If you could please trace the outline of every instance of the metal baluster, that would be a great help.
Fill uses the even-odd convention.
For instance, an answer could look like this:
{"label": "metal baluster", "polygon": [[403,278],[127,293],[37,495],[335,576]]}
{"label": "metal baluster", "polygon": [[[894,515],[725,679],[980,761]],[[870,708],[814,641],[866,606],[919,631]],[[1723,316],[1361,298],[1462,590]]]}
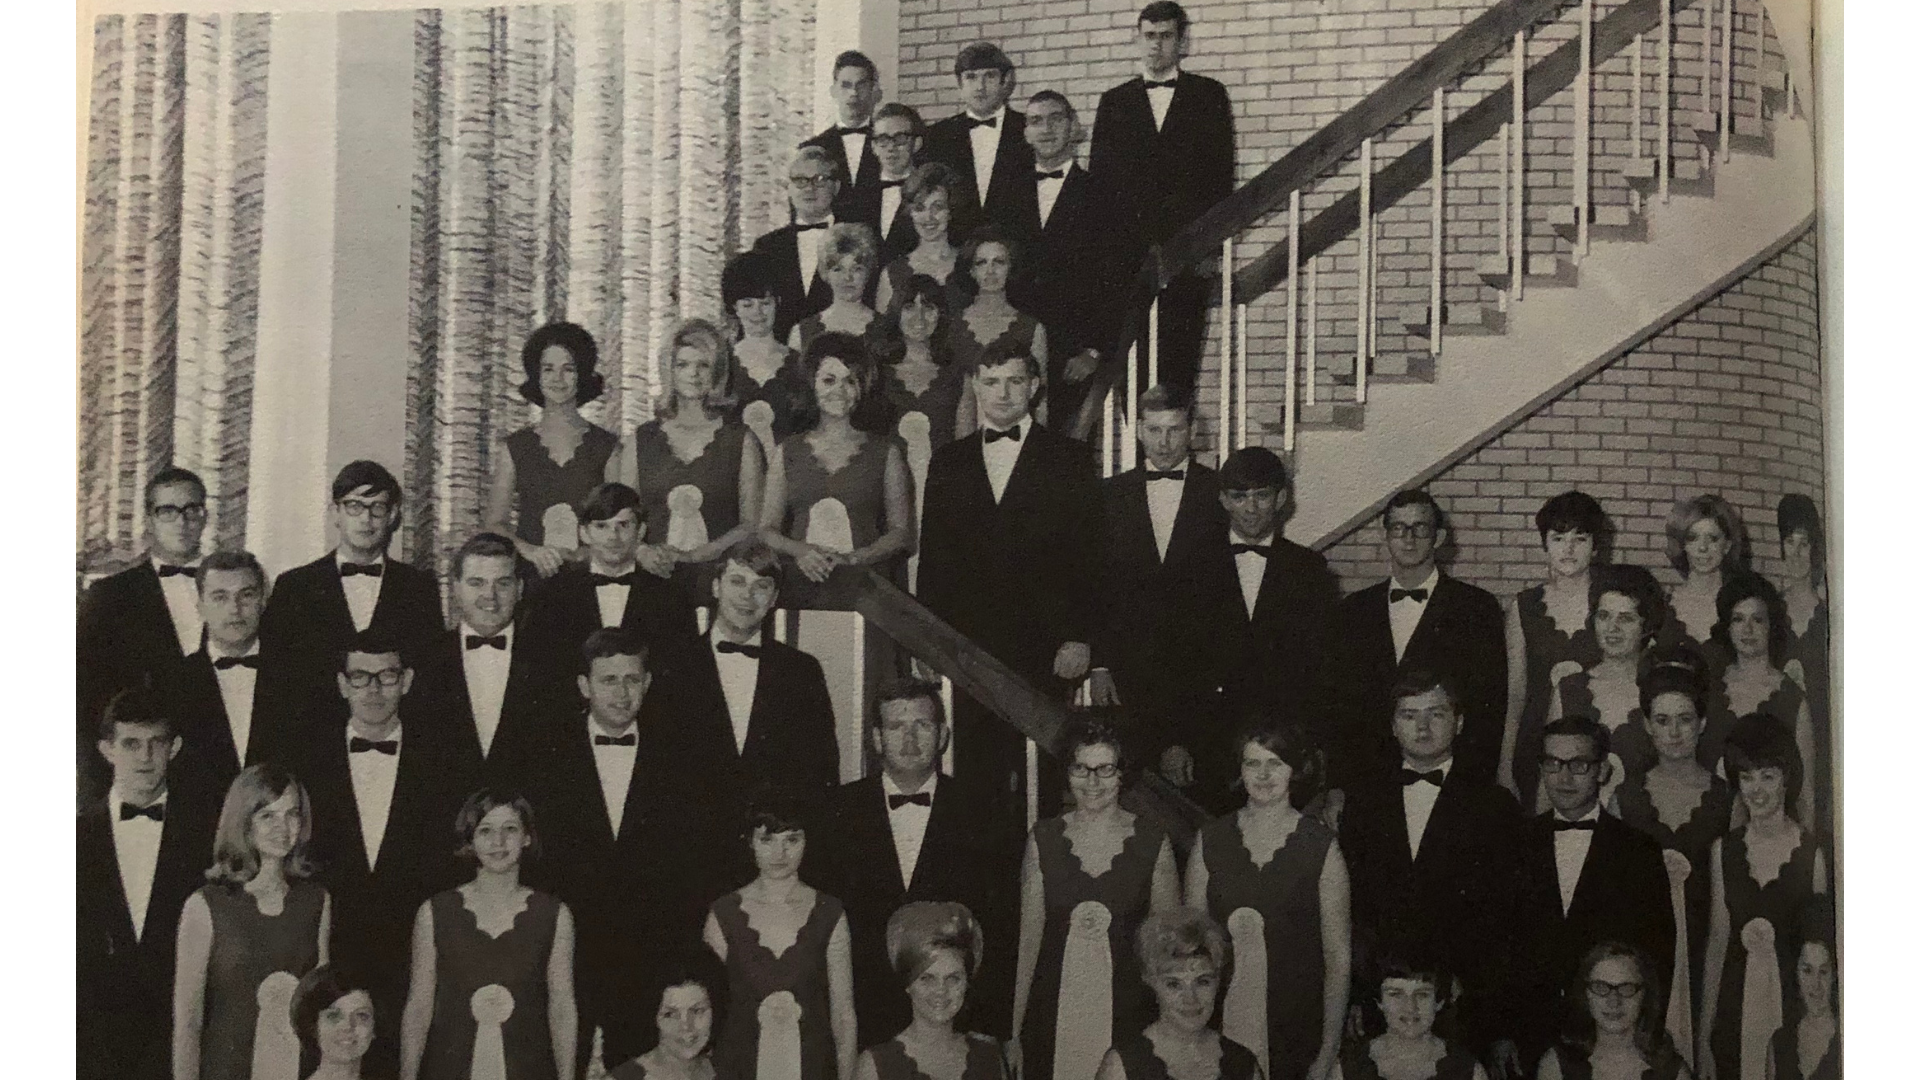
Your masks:
{"label": "metal baluster", "polygon": [[1159,383],[1158,367],[1158,301],[1157,296],[1150,307],[1149,317],[1147,390]]}
{"label": "metal baluster", "polygon": [[1662,0],[1662,9],[1660,61],[1660,124],[1658,158],[1659,192],[1663,203],[1670,201],[1670,182],[1672,170],[1672,97],[1673,53],[1672,0]]}
{"label": "metal baluster", "polygon": [[1138,362],[1138,347],[1137,343],[1129,349],[1127,361],[1127,382],[1128,400],[1127,413],[1121,434],[1120,453],[1120,471],[1131,470],[1137,462],[1137,424],[1140,395]]}
{"label": "metal baluster", "polygon": [[1307,406],[1315,406],[1317,395],[1318,308],[1318,266],[1317,257],[1309,259],[1307,269],[1307,345],[1305,379],[1305,402]]}
{"label": "metal baluster", "polygon": [[[1632,54],[1631,118],[1630,135],[1632,146],[1632,159],[1637,162],[1644,158],[1643,141],[1644,59],[1644,34],[1635,35]],[[1637,187],[1630,191],[1630,206],[1636,212],[1641,209],[1641,192]]]}
{"label": "metal baluster", "polygon": [[1110,388],[1105,398],[1102,416],[1101,452],[1103,477],[1111,477],[1115,470],[1117,451],[1115,444],[1115,394]]}
{"label": "metal baluster", "polygon": [[[856,610],[852,613],[853,623],[852,648],[852,679],[856,716],[862,718],[857,725],[864,732],[865,703],[866,699],[865,645],[867,629],[865,617]],[[843,769],[843,783],[860,778],[864,771],[863,755],[857,755],[851,775],[846,775],[847,770]]]}
{"label": "metal baluster", "polygon": [[[1712,116],[1712,70],[1714,5],[1712,0],[1707,0],[1701,6],[1703,17],[1700,62],[1700,113],[1702,120]],[[1711,151],[1703,142],[1697,152],[1704,168],[1711,159]]]}
{"label": "metal baluster", "polygon": [[1231,323],[1232,278],[1234,265],[1233,254],[1233,239],[1229,237],[1222,241],[1221,270],[1221,288],[1219,314],[1221,348],[1219,434],[1222,462],[1225,458],[1230,442],[1232,365],[1233,361]]}
{"label": "metal baluster", "polygon": [[1358,275],[1359,290],[1355,361],[1356,401],[1365,404],[1367,392],[1367,361],[1369,354],[1371,291],[1372,187],[1372,137],[1362,141],[1360,153],[1360,212]]}
{"label": "metal baluster", "polygon": [[1445,170],[1444,135],[1445,127],[1444,88],[1436,88],[1433,95],[1432,118],[1432,192],[1430,234],[1430,277],[1429,347],[1431,355],[1438,355],[1442,346],[1443,260],[1442,254]]}
{"label": "metal baluster", "polygon": [[1295,441],[1297,394],[1299,272],[1299,235],[1301,208],[1300,192],[1296,190],[1289,195],[1288,222],[1287,328],[1286,339],[1285,378],[1283,397],[1283,449],[1289,453],[1293,452]]}
{"label": "metal baluster", "polygon": [[1498,291],[1498,304],[1501,311],[1508,311],[1516,273],[1510,241],[1509,203],[1511,196],[1511,187],[1508,171],[1511,154],[1512,127],[1510,123],[1502,123],[1500,131],[1500,166],[1498,239],[1500,256],[1506,262],[1508,278],[1506,286]]}
{"label": "metal baluster", "polygon": [[1247,351],[1247,306],[1241,303],[1236,309],[1237,321],[1237,404],[1239,433],[1236,448],[1243,447],[1249,442],[1247,391],[1248,370]]}
{"label": "metal baluster", "polygon": [[1368,359],[1377,358],[1379,345],[1379,321],[1378,312],[1379,292],[1377,284],[1379,275],[1381,224],[1380,219],[1376,217],[1369,231],[1369,249],[1367,305],[1368,329]]}
{"label": "metal baluster", "polygon": [[1592,52],[1593,0],[1583,0],[1579,44],[1579,71],[1575,97],[1574,195],[1576,215],[1576,256],[1584,256],[1590,249],[1589,227],[1592,210],[1591,176],[1592,100],[1594,78]]}
{"label": "metal baluster", "polygon": [[1025,779],[1027,820],[1029,833],[1037,823],[1039,810],[1038,805],[1038,789],[1039,755],[1037,744],[1030,738],[1025,740]]}
{"label": "metal baluster", "polygon": [[1731,161],[1731,136],[1734,118],[1733,110],[1734,9],[1733,0],[1724,0],[1723,13],[1721,83],[1721,116],[1719,128],[1719,143],[1721,162]]}
{"label": "metal baluster", "polygon": [[1526,32],[1522,30],[1516,34],[1513,51],[1512,121],[1513,139],[1510,180],[1512,195],[1510,208],[1512,217],[1511,234],[1513,265],[1511,277],[1512,295],[1515,300],[1523,298],[1526,267],[1524,201],[1525,119]]}

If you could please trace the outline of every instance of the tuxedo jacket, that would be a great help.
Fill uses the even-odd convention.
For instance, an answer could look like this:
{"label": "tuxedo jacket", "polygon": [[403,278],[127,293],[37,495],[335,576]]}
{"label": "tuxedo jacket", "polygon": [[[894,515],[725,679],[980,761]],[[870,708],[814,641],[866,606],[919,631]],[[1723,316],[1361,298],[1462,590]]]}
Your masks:
{"label": "tuxedo jacket", "polygon": [[[1605,940],[1621,941],[1645,949],[1664,979],[1671,971],[1676,935],[1661,844],[1602,810],[1569,907],[1563,913],[1555,853],[1554,815],[1550,812],[1527,819],[1520,832],[1514,917],[1510,929],[1513,959],[1507,996],[1511,1027],[1526,1060],[1537,1059],[1561,1031],[1569,987],[1587,950]],[[1660,1008],[1665,1004],[1648,998],[1645,1008]]]}
{"label": "tuxedo jacket", "polygon": [[851,936],[854,993],[862,1043],[873,1044],[897,1034],[911,1019],[911,1010],[888,960],[885,939],[887,921],[902,904],[915,901],[953,901],[965,904],[981,924],[988,953],[968,998],[974,1029],[991,1033],[1009,1030],[1013,957],[1017,933],[1019,837],[990,832],[992,793],[945,774],[938,778],[924,838],[911,882],[902,881],[882,778],[877,774],[837,787],[828,801],[816,859],[810,851],[806,877],[844,905]]}
{"label": "tuxedo jacket", "polygon": [[1197,672],[1201,687],[1212,693],[1217,721],[1231,727],[1253,712],[1266,712],[1285,720],[1306,721],[1316,716],[1328,618],[1336,602],[1337,584],[1322,555],[1275,534],[1251,616],[1244,602],[1228,530],[1218,530],[1196,552],[1188,566],[1204,665]]}
{"label": "tuxedo jacket", "polygon": [[556,680],[543,668],[544,656],[540,644],[530,638],[523,624],[513,630],[506,688],[499,718],[490,747],[483,753],[466,677],[464,643],[459,629],[441,631],[424,649],[416,668],[415,682],[408,696],[415,706],[411,717],[432,726],[459,768],[492,784],[523,790],[540,747],[554,735],[552,709],[563,704],[571,708],[579,699],[576,686],[566,686],[567,694],[550,706]]}
{"label": "tuxedo jacket", "polygon": [[1008,107],[999,125],[999,141],[987,192],[977,191],[970,124],[964,111],[935,122],[927,129],[922,152],[926,160],[941,162],[957,172],[960,190],[954,193],[954,211],[950,233],[958,244],[982,223],[988,221],[1010,228],[1014,226],[1013,209],[1020,185],[1031,183],[1035,156],[1024,138],[1025,114]]}
{"label": "tuxedo jacket", "polygon": [[871,133],[865,138],[859,162],[849,162],[843,141],[836,126],[829,127],[801,144],[805,146],[818,146],[827,152],[837,167],[842,185],[834,205],[835,219],[876,224],[873,219],[859,212],[869,204],[878,209],[877,187],[881,170],[873,146]]}
{"label": "tuxedo jacket", "polygon": [[1235,149],[1232,107],[1225,87],[1216,80],[1182,70],[1178,76],[1164,124],[1156,130],[1146,87],[1138,76],[1103,93],[1098,103],[1089,156],[1090,170],[1112,189],[1126,224],[1141,247],[1163,243],[1235,190]]}
{"label": "tuxedo jacket", "polygon": [[1089,348],[1111,355],[1122,335],[1121,319],[1136,263],[1125,265],[1126,246],[1119,239],[1120,226],[1111,193],[1085,169],[1071,163],[1046,223],[1041,222],[1038,183],[1032,171],[1016,178],[1007,191],[1005,224],[1022,247],[1020,275],[1009,287],[1017,306],[1039,318],[1047,328],[1050,355],[1063,359]]}
{"label": "tuxedo jacket", "polygon": [[1361,773],[1397,770],[1401,756],[1391,734],[1392,687],[1399,672],[1414,669],[1437,671],[1455,680],[1462,694],[1463,727],[1454,747],[1456,762],[1478,780],[1493,780],[1506,713],[1507,675],[1504,614],[1498,600],[1486,591],[1441,573],[1402,658],[1396,661],[1389,614],[1390,579],[1361,590],[1340,602],[1331,638],[1328,697],[1334,703],[1333,782],[1341,786]]}
{"label": "tuxedo jacket", "polygon": [[979,432],[936,449],[929,464],[923,498],[918,597],[931,611],[1042,688],[1052,687],[1052,663],[1060,644],[1071,641],[1092,644],[1101,620],[1099,563],[1104,526],[1099,484],[1088,447],[1028,420],[1020,425],[1025,442],[999,502],[995,503],[985,466],[982,436]]}
{"label": "tuxedo jacket", "polygon": [[184,903],[202,883],[210,861],[217,804],[174,790],[169,796],[143,931],[136,937],[115,851],[113,823],[118,808],[103,798],[90,801],[79,815],[77,825],[77,1005],[79,1077],[83,1080],[159,1080],[170,1077],[172,985],[177,928]]}
{"label": "tuxedo jacket", "polygon": [[[347,712],[335,681],[339,656],[356,634],[334,551],[279,575],[263,612],[260,631],[262,664],[281,673],[287,694],[299,711],[300,740],[344,722]],[[390,558],[386,559],[379,595],[368,627],[392,635],[410,664],[426,642],[445,629],[438,582],[430,572]]]}
{"label": "tuxedo jacket", "polygon": [[802,282],[796,226],[790,223],[762,235],[753,243],[753,250],[769,262],[776,276],[774,280],[777,305],[774,333],[777,340],[785,342],[793,326],[828,307],[832,300],[831,290],[819,273],[818,262],[811,280]]}
{"label": "tuxedo jacket", "polygon": [[[902,193],[890,224],[883,235],[880,228],[883,206],[881,181],[876,178],[868,190],[856,194],[857,201],[839,219],[864,223],[873,227],[879,244],[878,267],[883,268],[892,262],[909,254],[918,245],[918,235],[911,221],[910,205],[904,195],[904,186],[894,189]],[[869,292],[868,303],[872,303],[872,293],[876,290],[880,275],[876,272],[872,279],[874,286]]]}
{"label": "tuxedo jacket", "polygon": [[[544,696],[551,700],[555,709],[566,713],[579,698],[576,681],[580,668],[580,650],[589,635],[602,626],[598,596],[585,562],[568,563],[548,579],[534,586],[522,621],[523,633],[515,644],[516,654],[524,644],[528,649],[528,658],[539,665]],[[693,604],[674,582],[636,569],[620,625],[636,635],[654,650],[670,647],[697,634]]]}
{"label": "tuxedo jacket", "polygon": [[83,760],[87,761],[87,794],[103,794],[112,779],[91,748],[97,740],[99,718],[112,695],[125,688],[146,685],[163,689],[173,678],[184,658],[151,556],[143,556],[137,564],[91,584],[81,599],[77,614],[76,684],[77,725]]}
{"label": "tuxedo jacket", "polygon": [[290,756],[296,751],[298,712],[288,697],[284,674],[261,659],[256,672],[251,715],[248,719],[247,750],[243,761],[239,754],[212,659],[204,647],[182,661],[178,676],[163,691],[182,736],[183,749],[173,766],[183,784],[199,789],[216,800],[223,798],[228,786],[245,766],[270,761],[291,767]]}
{"label": "tuxedo jacket", "polygon": [[1467,992],[1462,1015],[1471,1037],[1483,1046],[1499,1033],[1499,996],[1511,931],[1505,920],[1514,909],[1516,852],[1520,821],[1517,804],[1504,789],[1468,777],[1456,768],[1449,772],[1424,831],[1417,860],[1410,851],[1402,787],[1397,776],[1375,776],[1348,788],[1339,836],[1350,869],[1355,971],[1364,971],[1382,955],[1417,956],[1440,961],[1458,974]]}

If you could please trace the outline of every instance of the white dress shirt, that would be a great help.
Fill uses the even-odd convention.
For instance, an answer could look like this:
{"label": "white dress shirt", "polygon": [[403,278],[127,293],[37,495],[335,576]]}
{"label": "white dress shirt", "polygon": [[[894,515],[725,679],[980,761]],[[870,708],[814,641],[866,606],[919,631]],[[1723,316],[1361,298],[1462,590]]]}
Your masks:
{"label": "white dress shirt", "polygon": [[[1071,175],[1078,165],[1070,159],[1062,168],[1064,175],[1058,179],[1048,177],[1036,176],[1037,194],[1040,225],[1045,227],[1062,190],[1067,176]],[[1036,172],[1054,170],[1042,170],[1036,165]]]}
{"label": "white dress shirt", "polygon": [[826,219],[827,228],[796,229],[795,235],[803,293],[810,292],[818,269],[820,244],[834,223],[834,217],[830,214]]}
{"label": "white dress shirt", "polygon": [[[1422,781],[1403,786],[1403,805],[1411,855],[1417,860],[1424,833],[1431,817],[1441,790],[1440,786]],[[1437,767],[1444,777],[1449,776],[1453,762],[1451,758]],[[1403,761],[1403,768],[1414,769],[1413,764]]]}
{"label": "white dress shirt", "polygon": [[[637,753],[637,737],[635,745],[615,745],[592,743],[593,756],[606,811],[614,836],[618,838],[633,777]],[[605,728],[590,716],[588,726],[590,743],[593,736],[620,736],[637,733],[637,725],[631,725],[623,732],[617,733]]]}
{"label": "white dress shirt", "polygon": [[[631,586],[624,584],[607,584],[595,586],[601,628],[609,628],[622,626]],[[630,566],[624,569],[609,569],[590,563],[590,573],[608,576],[623,576],[637,571],[637,566]]]}
{"label": "white dress shirt", "polygon": [[[1007,121],[1008,108],[1003,104],[992,117],[997,121],[993,126],[972,126],[969,134],[974,166],[974,177],[980,204],[984,206],[987,200],[1000,140]],[[987,117],[974,117],[970,110],[965,114],[971,118],[988,119]]]}
{"label": "white dress shirt", "polygon": [[[182,656],[190,655],[199,649],[203,626],[198,607],[198,593],[195,578],[190,575],[161,576],[160,581],[164,599]],[[151,560],[157,574],[163,564],[157,557]],[[198,568],[200,560],[196,558],[182,565]]]}
{"label": "white dress shirt", "polygon": [[[991,442],[982,441],[984,465],[994,500],[998,504],[1003,495],[1026,439],[1031,438],[1034,425],[1028,417],[1012,427],[1019,429],[1021,438],[1017,440],[1004,438]],[[983,431],[1011,429],[999,429],[990,423],[983,423]]]}
{"label": "white dress shirt", "polygon": [[[717,635],[709,639],[730,717],[737,752],[744,752],[753,706],[760,662],[758,658],[735,652],[721,653],[718,648],[720,639]],[[763,636],[757,632],[741,645],[746,646],[761,646]]]}
{"label": "white dress shirt", "polygon": [[[1165,560],[1180,504],[1183,497],[1186,472],[1189,466],[1188,459],[1184,459],[1171,470],[1158,470],[1149,463],[1145,468],[1156,471],[1172,471],[1181,473],[1180,479],[1160,478],[1148,480],[1145,485],[1148,510],[1154,539],[1159,558]],[[1259,556],[1240,556],[1257,560]]]}
{"label": "white dress shirt", "polygon": [[[1253,617],[1262,583],[1268,568],[1269,557],[1249,552],[1240,552],[1233,555],[1244,605],[1249,619]],[[1237,544],[1247,544],[1271,550],[1273,545],[1273,534],[1257,540],[1250,540],[1230,530],[1231,542]]]}
{"label": "white dress shirt", "polygon": [[[1163,127],[1175,91],[1173,87],[1149,87],[1146,91],[1157,132]],[[1156,78],[1150,73],[1143,73],[1143,78],[1153,81],[1165,81],[1178,79],[1180,73],[1177,65],[1170,73],[1160,78]]]}
{"label": "white dress shirt", "polygon": [[[861,133],[844,131],[839,135],[847,164],[849,184],[853,183],[858,177],[868,135]],[[871,119],[867,125],[871,127]]]}
{"label": "white dress shirt", "polygon": [[[349,768],[368,868],[374,869],[388,824],[396,784],[400,747],[396,745],[396,753],[391,755],[370,749],[358,753],[348,752]],[[349,723],[344,737],[350,742],[353,737],[368,738]],[[402,737],[401,727],[396,725],[390,739],[398,744]]]}
{"label": "white dress shirt", "polygon": [[891,183],[893,178],[882,176],[881,180],[889,185],[881,187],[881,197],[879,222],[881,239],[888,239],[897,216],[904,192],[904,176],[899,183]]}
{"label": "white dress shirt", "polygon": [[500,721],[510,671],[514,634],[511,623],[498,633],[507,639],[507,646],[504,650],[486,646],[466,648],[466,637],[477,633],[463,620],[459,627],[458,641],[461,649],[465,684],[483,756],[488,755]]}
{"label": "white dress shirt", "polygon": [[[136,940],[142,937],[156,873],[164,823],[140,816],[121,821],[119,808],[126,800],[116,788],[109,791],[107,807],[121,883],[131,917]],[[154,804],[165,807],[167,794],[163,791]]]}
{"label": "white dress shirt", "polygon": [[[888,818],[903,885],[910,888],[923,845],[932,807],[913,804],[904,804],[888,810]],[[889,775],[882,773],[882,788],[889,801],[893,795],[912,795],[923,791],[933,797],[936,793],[938,777],[937,771],[919,788],[912,792],[902,791]]]}
{"label": "white dress shirt", "polygon": [[[356,631],[364,631],[370,623],[377,605],[380,591],[384,578],[385,556],[383,555],[373,564],[382,566],[381,576],[361,574],[342,576],[341,581],[346,600]],[[336,552],[336,564],[344,566],[349,561],[343,552]]]}
{"label": "white dress shirt", "polygon": [[[1563,915],[1568,914],[1595,835],[1593,830],[1565,830],[1554,832],[1553,837],[1557,879]],[[1600,808],[1597,801],[1594,807],[1578,819],[1565,819],[1555,810],[1552,819],[1555,823],[1565,820],[1599,822]]]}
{"label": "white dress shirt", "polygon": [[[223,670],[215,664],[214,670],[232,740],[240,763],[246,764],[258,671],[243,665],[233,665]],[[207,651],[210,663],[229,657],[258,657],[259,648],[257,639],[245,652],[231,653],[209,638]]]}
{"label": "white dress shirt", "polygon": [[[1411,597],[1404,597],[1397,601],[1390,601],[1388,610],[1391,633],[1397,661],[1403,658],[1408,644],[1431,600],[1440,577],[1436,567],[1424,581],[1412,588],[1425,591],[1426,595],[1424,599],[1417,600]],[[1398,582],[1390,578],[1388,584],[1389,590],[1400,588]]]}

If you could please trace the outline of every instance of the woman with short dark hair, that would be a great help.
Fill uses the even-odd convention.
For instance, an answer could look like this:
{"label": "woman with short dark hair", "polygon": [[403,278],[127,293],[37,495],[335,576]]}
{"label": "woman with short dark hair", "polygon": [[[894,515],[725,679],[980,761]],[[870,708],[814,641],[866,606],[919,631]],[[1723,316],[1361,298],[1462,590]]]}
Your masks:
{"label": "woman with short dark hair", "polygon": [[1777,522],[1783,567],[1778,586],[1785,606],[1788,634],[1782,669],[1805,690],[1813,728],[1814,754],[1808,766],[1816,794],[1817,819],[1812,824],[1821,835],[1832,835],[1833,777],[1830,704],[1829,611],[1825,575],[1826,548],[1820,512],[1812,498],[1796,493],[1783,496],[1778,505]]}
{"label": "woman with short dark hair", "polygon": [[309,972],[297,985],[291,1005],[291,1023],[302,1047],[303,1061],[316,1062],[314,1070],[305,1074],[309,1080],[360,1080],[362,1060],[372,1044],[375,1032],[375,1012],[369,990],[342,976],[335,968],[323,964]]}
{"label": "woman with short dark hair", "polygon": [[[1755,573],[1730,574],[1717,597],[1718,618],[1713,642],[1727,662],[1712,685],[1702,750],[1704,763],[1714,767],[1735,718],[1759,712],[1773,717],[1793,734],[1802,763],[1817,761],[1810,711],[1802,688],[1781,669],[1790,638],[1784,603],[1771,584]],[[1808,828],[1816,825],[1816,784],[1802,784],[1791,811]]]}
{"label": "woman with short dark hair", "polygon": [[725,1023],[728,990],[725,970],[710,953],[695,953],[669,961],[656,972],[643,1003],[650,1004],[657,1035],[655,1047],[608,1071],[607,1080],[715,1080],[711,1051],[713,1032]]}
{"label": "woman with short dark hair", "polygon": [[[1348,1045],[1329,1080],[1380,1080],[1388,1076],[1404,1080],[1487,1080],[1487,1073],[1469,1051],[1436,1032],[1436,1026],[1454,1003],[1454,979],[1444,968],[1433,964],[1417,964],[1389,955],[1376,960],[1373,999],[1362,1004],[1362,1033],[1378,1032]],[[1374,1007],[1378,1009],[1379,1017],[1371,1016]]]}
{"label": "woman with short dark hair", "polygon": [[1252,1051],[1210,1028],[1220,984],[1231,968],[1233,953],[1218,925],[1203,912],[1189,907],[1156,911],[1143,920],[1137,934],[1137,961],[1140,975],[1157,1003],[1157,1017],[1138,1031],[1114,1028],[1113,1045],[1101,1058],[1094,1080],[1221,1080],[1261,1080],[1263,1073]]}
{"label": "woman with short dark hair", "polygon": [[1590,607],[1590,571],[1606,547],[1612,528],[1600,504],[1584,492],[1570,489],[1546,501],[1533,518],[1546,559],[1546,581],[1516,593],[1505,611],[1509,682],[1499,781],[1529,804],[1536,789],[1543,728],[1554,685],[1551,673],[1562,664],[1571,661],[1583,671],[1601,659],[1588,626]]}
{"label": "woman with short dark hair", "polygon": [[803,380],[798,372],[799,352],[773,336],[779,305],[776,276],[766,257],[750,250],[731,259],[722,272],[722,297],[725,319],[732,334],[737,398],[742,422],[760,438],[763,446],[771,447],[792,433],[793,416],[801,407],[804,396]]}
{"label": "woman with short dark hair", "polygon": [[989,1036],[957,1029],[956,1022],[966,1006],[971,980],[977,975],[984,947],[982,932],[969,909],[959,903],[922,901],[905,904],[889,918],[886,935],[889,960],[912,1006],[912,1020],[905,1031],[862,1052],[853,1080],[1004,1080],[1007,1072],[998,1041]]}
{"label": "woman with short dark hair", "polygon": [[1838,1039],[1834,997],[1838,977],[1832,904],[1823,897],[1806,905],[1802,913],[1792,973],[1796,1002],[1789,1019],[1775,1035],[1770,1048],[1769,1075],[1774,1080],[1839,1080]]}
{"label": "woman with short dark hair", "polygon": [[[1554,689],[1547,713],[1548,723],[1570,715],[1591,716],[1606,726],[1611,737],[1612,756],[1617,758],[1611,783],[1617,785],[1626,774],[1651,768],[1657,757],[1641,724],[1639,681],[1641,658],[1660,632],[1667,611],[1657,580],[1644,568],[1622,564],[1597,568],[1591,575],[1588,627],[1601,659],[1584,670],[1575,670],[1577,662],[1564,660],[1554,676]],[[1529,791],[1527,805],[1534,806],[1536,793]],[[1612,789],[1603,791],[1603,800],[1612,798]]]}
{"label": "woman with short dark hair", "polygon": [[1034,418],[1041,423],[1047,422],[1045,377],[1048,370],[1046,330],[1036,317],[1018,310],[1007,296],[1008,285],[1020,268],[1021,251],[1016,241],[991,224],[975,230],[961,249],[954,286],[968,300],[952,316],[947,337],[953,360],[964,379],[965,392],[957,414],[956,437],[970,435],[978,425],[971,389],[971,375],[992,348],[1011,344],[1037,360],[1042,384],[1036,387]]}

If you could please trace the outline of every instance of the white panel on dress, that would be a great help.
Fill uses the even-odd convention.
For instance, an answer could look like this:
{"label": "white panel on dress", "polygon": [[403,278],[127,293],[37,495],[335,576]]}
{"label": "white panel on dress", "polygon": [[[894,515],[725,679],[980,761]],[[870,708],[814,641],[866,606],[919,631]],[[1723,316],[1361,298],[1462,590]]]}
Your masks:
{"label": "white panel on dress", "polygon": [[688,551],[704,546],[710,539],[703,512],[704,494],[696,485],[680,484],[668,493],[669,523],[665,543],[670,547]]}
{"label": "white panel on dress", "polygon": [[1222,1010],[1222,1033],[1254,1053],[1259,1062],[1262,1076],[1268,1075],[1268,978],[1264,918],[1256,909],[1241,907],[1230,913],[1226,927],[1232,943],[1233,973]]}
{"label": "white panel on dress", "polygon": [[791,991],[781,990],[763,999],[758,1008],[759,1032],[756,1060],[756,1080],[801,1080],[800,1006]]}
{"label": "white panel on dress", "polygon": [[250,1076],[252,1080],[299,1080],[300,1044],[291,1022],[290,1008],[299,980],[287,971],[276,971],[263,979],[256,992],[257,1009]]}
{"label": "white panel on dress", "polygon": [[545,546],[565,551],[577,550],[579,539],[577,518],[572,507],[565,503],[557,503],[547,509],[542,518],[542,523]]}
{"label": "white panel on dress", "polygon": [[1741,940],[1747,951],[1747,956],[1742,991],[1740,1041],[1740,1080],[1767,1080],[1771,1038],[1783,1023],[1782,987],[1775,942],[1775,926],[1763,917],[1754,917],[1741,928]]}
{"label": "white panel on dress", "polygon": [[1663,853],[1669,884],[1669,898],[1676,930],[1674,954],[1669,984],[1672,988],[1669,997],[1665,1025],[1676,1047],[1691,1070],[1694,1044],[1691,1022],[1692,996],[1685,885],[1692,872],[1691,864],[1684,854],[1668,848]]}
{"label": "white panel on dress", "polygon": [[804,539],[806,543],[834,553],[848,553],[854,551],[853,533],[849,514],[845,505],[836,498],[828,497],[815,502],[808,510],[808,523]]}
{"label": "white panel on dress", "polygon": [[515,1002],[510,990],[499,984],[489,984],[476,990],[470,998],[470,1009],[477,1026],[470,1062],[469,1080],[508,1080],[504,1049],[503,1026],[513,1013]]}
{"label": "white panel on dress", "polygon": [[1092,1080],[1103,1057],[1112,1044],[1112,987],[1113,969],[1109,933],[1112,916],[1106,905],[1089,899],[1075,906],[1070,915],[1062,965],[1061,984],[1056,1016],[1056,1033],[1053,1080]]}

